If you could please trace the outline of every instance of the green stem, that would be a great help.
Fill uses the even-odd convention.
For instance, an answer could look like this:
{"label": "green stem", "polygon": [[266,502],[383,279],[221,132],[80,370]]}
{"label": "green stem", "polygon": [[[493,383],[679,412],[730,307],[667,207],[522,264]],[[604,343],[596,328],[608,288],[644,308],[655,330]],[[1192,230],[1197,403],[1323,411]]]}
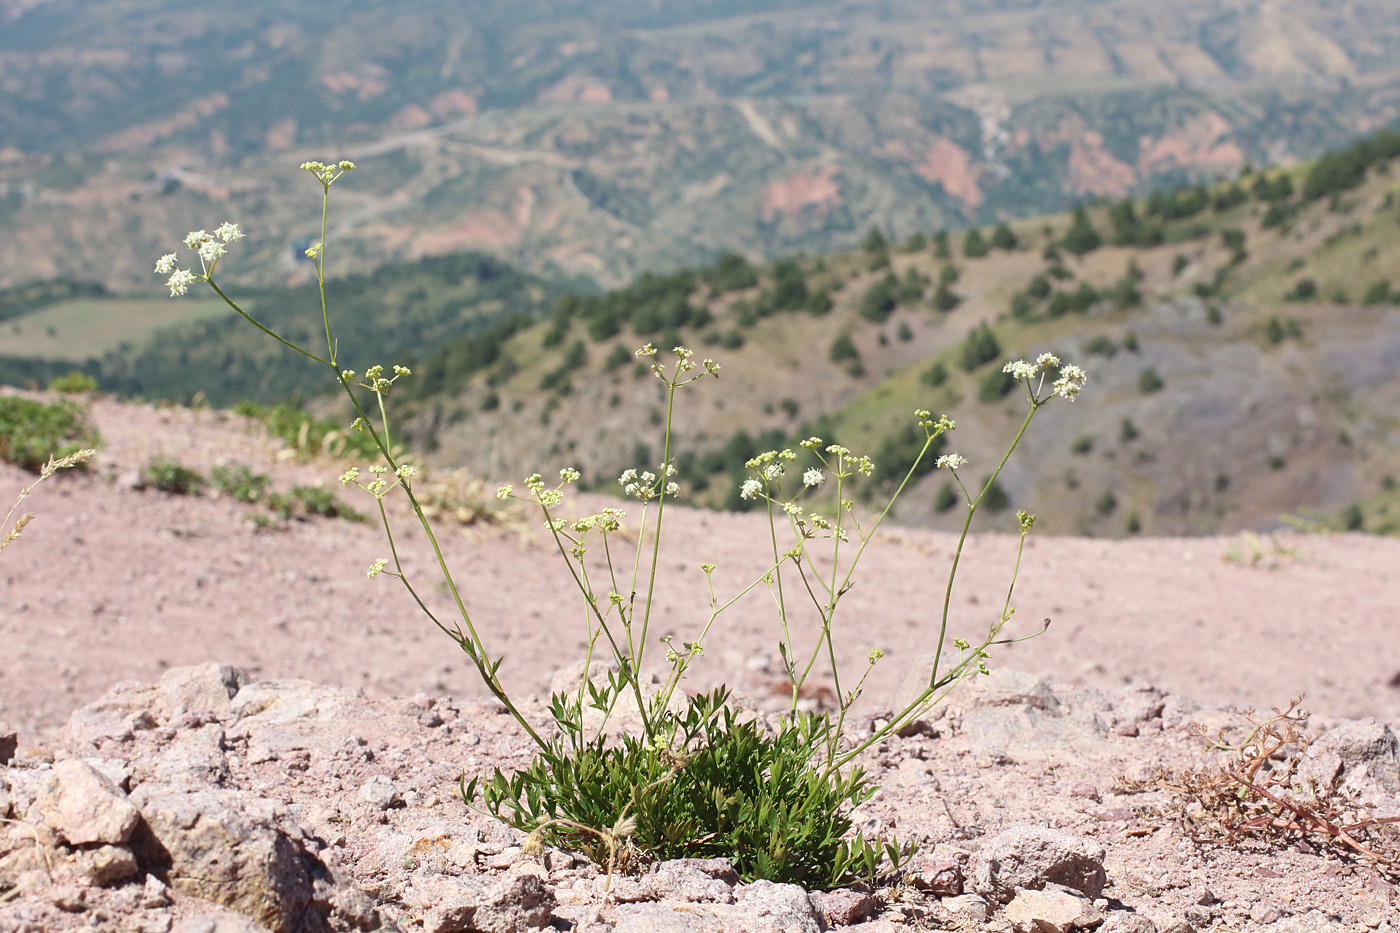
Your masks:
{"label": "green stem", "polygon": [[952,593],[963,548],[975,513],[1017,446],[1038,410],[1044,405],[1045,401],[1033,401],[1030,410],[996,469],[984,485],[976,500],[969,502],[967,513],[959,537],[946,584],[938,637],[930,677],[930,683],[936,682],[942,652],[946,639]]}

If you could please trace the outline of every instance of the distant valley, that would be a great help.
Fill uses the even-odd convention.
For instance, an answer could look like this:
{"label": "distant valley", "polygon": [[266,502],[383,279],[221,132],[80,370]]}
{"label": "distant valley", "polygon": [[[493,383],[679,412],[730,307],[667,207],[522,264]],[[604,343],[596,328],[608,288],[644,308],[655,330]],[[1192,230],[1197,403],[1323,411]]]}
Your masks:
{"label": "distant valley", "polygon": [[351,270],[472,249],[494,255],[537,275],[619,286],[641,274],[703,264],[732,249],[756,260],[851,247],[873,224],[893,238],[1065,209],[1087,198],[1111,198],[1313,156],[1400,116],[1400,9],[1379,0],[1192,0],[1164,5],[1132,0],[999,0],[849,4],[788,0],[741,3],[523,2],[421,3],[406,17],[399,5],[375,1],[328,17],[318,8],[261,0],[215,14],[164,0],[2,0],[0,21],[0,287],[51,279],[98,280],[113,291],[156,290],[148,266],[183,231],[234,219],[246,227],[249,260],[227,270],[232,279],[262,286],[306,281],[294,247],[315,234],[316,194],[294,168],[302,159],[349,157],[364,173],[343,203],[335,231]]}

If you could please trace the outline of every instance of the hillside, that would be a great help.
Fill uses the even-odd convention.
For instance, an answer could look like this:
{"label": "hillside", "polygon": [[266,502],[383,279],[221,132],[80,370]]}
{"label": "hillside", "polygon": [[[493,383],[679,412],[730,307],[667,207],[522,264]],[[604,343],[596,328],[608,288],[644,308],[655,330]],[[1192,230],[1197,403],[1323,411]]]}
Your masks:
{"label": "hillside", "polygon": [[[1101,535],[1208,533],[1277,526],[1283,513],[1305,513],[1356,528],[1397,530],[1395,412],[1400,389],[1393,377],[1400,339],[1394,270],[1400,267],[1392,161],[1400,152],[1400,137],[1384,133],[1297,171],[1254,175],[1212,188],[1193,188],[955,236],[916,236],[896,245],[873,233],[861,250],[752,268],[736,255],[697,273],[645,277],[625,290],[561,301],[551,319],[484,348],[479,341],[441,348],[399,404],[417,439],[435,445],[434,459],[498,478],[576,465],[604,487],[622,470],[660,457],[661,388],[630,351],[643,343],[689,345],[724,365],[722,379],[696,387],[681,403],[676,423],[680,477],[699,501],[736,508],[744,458],[815,433],[876,457],[885,483],[907,468],[915,407],[948,413],[962,422],[951,443],[984,477],[1019,422],[1023,404],[999,372],[1002,360],[1052,351],[1089,369],[1090,388],[1081,402],[1048,415],[1001,478],[1008,509],[1028,508],[1059,532]],[[939,474],[923,478],[896,515],[901,522],[947,528],[961,521]],[[467,352],[495,363],[474,368],[461,362]]]}
{"label": "hillside", "polygon": [[852,247],[873,223],[892,236],[1065,209],[1087,196],[1113,197],[1311,156],[1400,116],[1400,10],[1381,0],[1191,0],[1167,5],[1121,0],[1001,0],[997,3],[891,1],[874,7],[807,0],[549,3],[418,3],[411,18],[382,0],[331,17],[284,0],[253,0],[228,17],[163,0],[3,0],[0,20],[0,287],[56,278],[99,279],[112,290],[150,289],[149,258],[168,249],[169,232],[208,226],[213,205],[243,225],[256,259],[236,275],[261,286],[306,280],[292,245],[311,234],[311,203],[294,168],[304,158],[350,157],[363,165],[365,182],[348,200],[336,233],[358,271],[466,249],[482,250],[542,275],[584,276],[615,287],[643,272],[698,265],[734,249],[756,259]]}
{"label": "hillside", "polygon": [[[221,299],[196,296],[173,302],[167,294],[146,299],[112,295],[97,284],[60,280],[0,291],[0,322],[8,331],[0,352],[7,384],[45,384],[56,376],[78,368],[96,379],[109,392],[189,402],[194,396],[225,407],[242,400],[271,404],[324,393],[323,374],[243,321]],[[542,313],[564,284],[528,275],[487,255],[461,253],[381,267],[369,274],[340,277],[326,288],[341,352],[357,358],[392,345],[402,361],[413,362],[443,342],[472,334],[508,335]],[[236,290],[241,306],[263,323],[293,340],[325,347],[317,288],[311,284],[288,287]],[[248,261],[241,255],[226,265],[237,268]]]}

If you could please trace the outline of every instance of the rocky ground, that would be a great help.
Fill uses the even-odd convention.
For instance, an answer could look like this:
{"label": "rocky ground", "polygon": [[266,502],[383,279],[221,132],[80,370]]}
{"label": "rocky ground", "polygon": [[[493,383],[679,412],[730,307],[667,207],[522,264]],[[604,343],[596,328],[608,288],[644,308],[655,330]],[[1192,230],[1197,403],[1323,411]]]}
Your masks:
{"label": "rocky ground", "polygon": [[[724,863],[679,861],[611,881],[567,851],[525,856],[519,834],[471,812],[456,795],[457,775],[525,764],[530,749],[508,716],[476,688],[455,649],[415,614],[393,579],[364,580],[364,569],[384,549],[373,526],[322,520],[264,526],[252,508],[208,495],[183,498],[140,488],[134,473],[157,453],[199,467],[238,460],[272,474],[277,485],[332,480],[344,466],[290,459],[243,421],[219,414],[93,403],[104,445],[91,473],[48,481],[25,504],[39,516],[0,559],[0,720],[0,921],[0,931],[153,930],[810,930],[856,922],[869,929],[1196,931],[1400,931],[1397,873],[1341,844],[1281,827],[1230,839],[1196,839],[1171,811],[1186,770],[1228,763],[1194,733],[1244,735],[1231,703],[1270,707],[1306,691],[1315,743],[1282,747],[1272,768],[1297,759],[1300,794],[1311,776],[1359,816],[1400,816],[1400,762],[1390,724],[1400,719],[1400,643],[1386,632],[1399,596],[1400,543],[1351,535],[1110,542],[1034,537],[1016,593],[1017,619],[1055,619],[1048,634],[993,657],[994,675],[966,684],[918,730],[871,748],[864,763],[882,790],[855,815],[860,828],[920,842],[922,852],[904,876],[874,889],[815,894],[771,883],[741,884]],[[507,513],[500,524],[451,525],[443,544],[513,688],[537,699],[579,653],[569,595],[532,521]],[[872,646],[887,651],[852,724],[857,733],[888,714],[906,674],[933,645],[929,626],[953,544],[946,536],[892,530],[877,541],[852,593],[839,662],[859,664]],[[715,560],[717,586],[732,586],[762,560],[761,519],[674,510],[661,577],[658,627],[683,639],[705,594],[695,564]],[[730,682],[758,716],[769,716],[778,679],[770,605],[754,599],[727,618],[689,686]],[[953,634],[972,635],[1001,609],[1013,539],[983,534],[968,544],[952,610]],[[405,567],[420,579],[430,569],[424,545],[405,541]],[[1371,827],[1367,846],[1388,852],[1387,827]],[[4,468],[0,484],[17,490],[28,478]]]}

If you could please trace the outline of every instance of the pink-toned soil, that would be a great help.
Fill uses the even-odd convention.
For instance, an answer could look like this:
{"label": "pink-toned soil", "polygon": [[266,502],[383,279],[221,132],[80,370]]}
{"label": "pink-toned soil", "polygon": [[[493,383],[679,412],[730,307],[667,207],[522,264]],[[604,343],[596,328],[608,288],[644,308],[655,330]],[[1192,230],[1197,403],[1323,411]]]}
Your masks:
{"label": "pink-toned soil", "polygon": [[[458,774],[521,767],[532,753],[524,734],[482,694],[463,656],[413,608],[397,580],[363,573],[386,549],[375,526],[320,519],[260,531],[252,507],[209,496],[183,497],[132,488],[131,474],[156,455],[202,469],[236,460],[273,476],[277,487],[335,479],[345,465],[283,458],[257,427],[219,412],[153,409],[96,400],[91,411],[104,440],[93,471],[45,482],[24,505],[39,516],[2,556],[0,716],[19,730],[19,758],[4,774],[13,796],[55,759],[94,753],[83,737],[106,720],[89,709],[58,734],[68,715],[121,681],[157,682],[165,668],[220,660],[264,682],[265,705],[286,701],[253,743],[239,718],[225,714],[209,752],[227,768],[230,793],[275,801],[327,847],[316,857],[410,930],[438,902],[414,887],[535,871],[557,900],[555,927],[603,933],[614,928],[716,930],[673,894],[636,906],[607,893],[599,870],[558,852],[552,866],[522,855],[519,834],[469,812],[455,795]],[[1347,716],[1400,721],[1400,642],[1393,635],[1400,542],[1356,536],[1100,541],[1034,536],[1015,596],[1017,635],[1054,620],[1045,636],[994,653],[995,677],[960,688],[924,733],[880,742],[860,758],[881,790],[852,815],[865,833],[891,832],[970,869],[995,832],[1024,825],[1056,828],[1104,845],[1108,887],[1097,904],[1120,929],[1393,932],[1396,873],[1292,835],[1201,845],[1159,812],[1172,795],[1153,781],[1160,772],[1220,762],[1193,734],[1240,725],[1219,703],[1276,705],[1306,691],[1316,733]],[[560,562],[522,512],[498,524],[444,527],[439,539],[475,620],[528,718],[545,719],[540,697],[555,672],[579,659],[584,621]],[[890,528],[873,543],[839,618],[839,663],[858,671],[872,646],[885,649],[850,728],[868,730],[914,658],[933,649],[952,537]],[[767,545],[763,518],[671,509],[651,633],[690,640],[709,613],[699,562],[714,561],[717,595],[723,600],[762,566]],[[214,906],[182,893],[150,908],[140,875],[132,882],[78,890],[32,877],[0,904],[0,930],[165,930]],[[773,603],[761,593],[720,618],[687,687],[726,682],[762,705],[780,704]],[[1015,540],[990,534],[969,540],[952,604],[952,634],[972,637],[1001,611]],[[157,688],[126,685],[103,701],[143,728],[111,737],[103,756],[142,774],[169,760],[209,714],[123,713],[132,698],[157,696]],[[1000,912],[985,923],[949,919],[951,905],[903,886],[882,889],[872,933],[917,929],[1010,930]],[[424,544],[400,533],[403,566],[431,606],[447,608]],[[451,868],[404,857],[427,846],[466,847],[477,853]],[[365,803],[370,781],[390,782],[404,805],[386,810]],[[0,487],[16,491],[31,478],[0,467]],[[11,848],[39,837],[21,821],[9,835]],[[614,501],[591,495],[572,505],[589,512]],[[1053,686],[1030,684],[1012,668],[1044,675]],[[793,630],[811,637],[809,617],[794,613]],[[66,861],[45,877],[63,881]],[[284,752],[250,753],[257,742]],[[347,760],[339,748],[368,750]]]}
{"label": "pink-toned soil", "polygon": [[[155,681],[166,667],[216,660],[245,669],[257,678],[295,678],[364,688],[370,696],[482,693],[465,657],[418,612],[396,579],[364,576],[372,560],[389,554],[375,525],[320,519],[258,529],[252,507],[209,495],[186,497],[129,488],[130,474],[158,454],[200,469],[235,460],[272,474],[276,489],[315,481],[335,486],[352,507],[370,512],[370,497],[335,485],[344,464],[281,459],[259,427],[220,412],[150,408],[97,400],[91,410],[102,437],[101,454],[87,475],[60,475],[40,486],[23,506],[38,517],[0,558],[0,717],[19,729],[22,747],[45,739],[75,710],[121,680]],[[1400,541],[1352,535],[1104,541],[1059,537],[1037,527],[1026,548],[1009,633],[1024,634],[1053,619],[1040,638],[997,650],[990,663],[1045,675],[1057,682],[1108,688],[1136,680],[1207,702],[1272,707],[1306,693],[1306,707],[1325,718],[1371,716],[1400,723],[1400,643],[1393,631],[1400,598]],[[475,621],[513,689],[541,693],[555,671],[581,658],[584,623],[577,594],[534,517],[520,510],[501,525],[449,526],[441,532],[442,547]],[[887,652],[867,684],[864,702],[884,706],[914,657],[933,650],[947,569],[956,541],[947,534],[889,528],[869,548],[836,622],[847,689],[871,647]],[[651,637],[694,638],[708,613],[700,562],[716,562],[715,586],[721,601],[752,580],[769,549],[765,518],[676,508],[669,510]],[[719,618],[689,679],[691,688],[723,682],[757,697],[772,695],[781,682],[776,648],[779,628],[770,598],[758,591]],[[952,602],[950,636],[976,637],[1001,611],[1016,543],[1008,536],[980,535],[968,540]],[[430,604],[451,615],[427,547],[398,516],[404,566]],[[789,596],[799,645],[812,636],[811,614]],[[31,478],[15,468],[0,465],[0,488],[14,495]],[[565,504],[565,515],[593,511],[612,500],[589,495]]]}

